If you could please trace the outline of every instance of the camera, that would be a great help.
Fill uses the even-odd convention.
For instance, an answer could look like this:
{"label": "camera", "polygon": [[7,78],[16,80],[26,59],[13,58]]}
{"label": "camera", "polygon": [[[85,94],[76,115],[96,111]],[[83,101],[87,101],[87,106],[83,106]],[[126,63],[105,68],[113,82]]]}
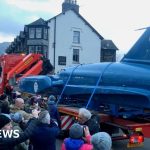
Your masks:
{"label": "camera", "polygon": [[87,126],[86,125],[82,125],[83,131],[83,137],[85,137],[85,130],[84,130]]}
{"label": "camera", "polygon": [[82,125],[83,129],[83,132],[86,127],[86,125]]}

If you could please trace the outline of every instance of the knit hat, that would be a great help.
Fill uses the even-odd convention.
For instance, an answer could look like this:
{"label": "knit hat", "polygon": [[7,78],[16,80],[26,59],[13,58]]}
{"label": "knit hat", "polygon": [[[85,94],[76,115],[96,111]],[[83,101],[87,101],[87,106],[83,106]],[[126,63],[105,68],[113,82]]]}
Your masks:
{"label": "knit hat", "polygon": [[1,129],[7,124],[11,122],[11,121],[6,115],[0,114],[0,129]]}
{"label": "knit hat", "polygon": [[54,95],[50,95],[48,99],[48,105],[54,104],[56,100],[56,99]]}
{"label": "knit hat", "polygon": [[11,118],[14,122],[19,123],[22,121],[22,116],[19,112],[15,112],[17,113],[11,114]]}
{"label": "knit hat", "polygon": [[80,125],[76,123],[74,123],[71,127],[69,131],[69,136],[74,139],[80,139],[83,135],[83,127]]}
{"label": "knit hat", "polygon": [[57,98],[53,95],[50,95],[48,99],[50,101],[55,101],[56,99]]}
{"label": "knit hat", "polygon": [[91,139],[91,142],[94,148],[94,150],[111,150],[112,145],[112,141],[110,135],[105,132],[100,132],[95,134],[94,134]]}

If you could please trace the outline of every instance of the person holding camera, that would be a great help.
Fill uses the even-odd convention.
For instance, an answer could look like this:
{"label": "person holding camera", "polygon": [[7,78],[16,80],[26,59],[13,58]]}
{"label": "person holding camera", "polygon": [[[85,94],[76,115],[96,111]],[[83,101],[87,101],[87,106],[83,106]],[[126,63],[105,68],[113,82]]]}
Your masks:
{"label": "person holding camera", "polygon": [[87,126],[83,126],[77,123],[74,123],[71,127],[69,131],[69,138],[66,138],[63,143],[61,147],[61,150],[92,150],[93,148],[93,147],[90,143],[91,136],[89,130]]}
{"label": "person holding camera", "polygon": [[90,111],[85,108],[80,108],[79,110],[79,114],[78,118],[79,124],[88,126],[91,136],[92,135],[96,133],[100,132],[100,121],[98,116],[96,115],[92,115]]}

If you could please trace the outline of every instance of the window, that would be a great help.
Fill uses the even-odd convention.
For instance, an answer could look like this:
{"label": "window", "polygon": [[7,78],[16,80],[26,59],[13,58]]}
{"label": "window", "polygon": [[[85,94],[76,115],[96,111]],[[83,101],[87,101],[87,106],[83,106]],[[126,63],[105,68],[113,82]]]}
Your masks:
{"label": "window", "polygon": [[35,38],[35,28],[29,28],[29,38]]}
{"label": "window", "polygon": [[29,53],[35,53],[35,47],[33,46],[29,46]]}
{"label": "window", "polygon": [[38,54],[42,54],[42,46],[36,46],[36,53]]}
{"label": "window", "polygon": [[79,44],[80,42],[80,32],[78,31],[74,31],[73,34],[73,43],[75,43]]}
{"label": "window", "polygon": [[115,55],[116,57],[116,51],[115,50],[105,49],[106,50],[102,49],[101,54],[101,62],[114,62],[116,58]]}
{"label": "window", "polygon": [[42,46],[29,46],[29,53],[32,53],[43,54],[42,51]]}
{"label": "window", "polygon": [[73,49],[73,63],[79,63],[79,49]]}
{"label": "window", "polygon": [[48,39],[48,29],[44,28],[44,39]]}
{"label": "window", "polygon": [[47,46],[43,46],[43,55],[46,57],[44,58],[48,58],[48,47]]}
{"label": "window", "polygon": [[66,57],[64,56],[58,56],[58,65],[66,65]]}
{"label": "window", "polygon": [[42,38],[42,28],[36,28],[36,38]]}

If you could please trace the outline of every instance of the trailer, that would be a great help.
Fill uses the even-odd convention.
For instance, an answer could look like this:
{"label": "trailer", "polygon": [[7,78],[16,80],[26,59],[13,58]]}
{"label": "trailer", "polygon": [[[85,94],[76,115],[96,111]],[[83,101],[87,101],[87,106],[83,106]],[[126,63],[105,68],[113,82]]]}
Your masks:
{"label": "trailer", "polygon": [[37,76],[22,78],[20,81],[19,85],[21,92],[25,92],[33,94],[49,95],[52,94],[56,95],[58,99],[57,103],[62,120],[62,130],[68,130],[73,123],[78,119],[78,110],[82,107],[86,108],[92,112],[92,114],[97,114],[100,118],[100,124],[102,131],[106,131],[111,135],[113,140],[118,140],[129,139],[128,147],[136,147],[142,145],[145,137],[150,138],[150,70],[150,46],[149,42],[150,28],[148,28],[141,37],[135,44],[127,54],[120,62],[116,63],[111,63],[81,64],[61,70],[58,74],[51,76]]}
{"label": "trailer", "polygon": [[[145,122],[140,120],[136,121],[125,119],[119,117],[115,117],[110,115],[106,113],[102,113],[95,111],[90,110],[92,114],[97,114],[100,118],[100,122],[101,130],[106,132],[110,134],[112,138],[113,141],[120,140],[122,140],[129,139],[127,147],[137,147],[142,146],[144,142],[144,138],[150,138],[149,130],[150,128],[150,123],[149,121],[145,121]],[[58,105],[58,108],[61,116],[61,120],[62,124],[61,123],[62,132],[64,135],[68,131],[72,124],[78,120],[78,112],[79,108],[75,107],[69,107],[66,105]]]}
{"label": "trailer", "polygon": [[[26,92],[32,94],[40,94],[44,96],[49,96],[47,95],[54,94],[58,99],[57,104],[61,118],[61,130],[62,130],[61,134],[66,135],[67,135],[68,131],[72,124],[78,121],[78,112],[79,108],[83,107],[88,109],[90,110],[92,114],[97,114],[100,118],[100,122],[101,130],[106,132],[110,134],[112,138],[112,140],[120,140],[129,139],[128,145],[126,146],[131,147],[135,147],[142,146],[144,141],[144,137],[150,138],[150,132],[149,134],[150,124],[150,110],[141,107],[141,108],[133,106],[128,107],[125,105],[120,105],[105,103],[98,103],[96,102],[101,101],[101,97],[96,95],[95,94],[96,88],[97,87],[93,88],[94,94],[92,91],[91,95],[87,95],[87,94],[83,95],[71,95],[69,92],[69,95],[66,95],[65,91],[68,85],[70,88],[70,86],[69,82],[65,82],[65,86],[63,81],[58,78],[54,78],[54,76],[42,76],[38,75],[40,76],[35,76],[23,78],[19,83],[21,85],[19,85],[21,92]],[[88,99],[87,96],[90,98]],[[92,94],[92,98],[89,97],[91,97]]]}

